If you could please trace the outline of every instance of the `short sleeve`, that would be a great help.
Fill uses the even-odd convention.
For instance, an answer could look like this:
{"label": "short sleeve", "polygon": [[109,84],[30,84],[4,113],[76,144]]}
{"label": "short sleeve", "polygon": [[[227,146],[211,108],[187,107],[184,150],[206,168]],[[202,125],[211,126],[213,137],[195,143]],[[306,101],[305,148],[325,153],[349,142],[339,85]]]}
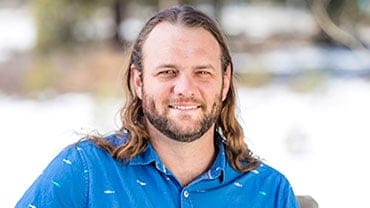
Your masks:
{"label": "short sleeve", "polygon": [[33,207],[37,208],[41,207],[45,208],[52,207],[86,207],[87,191],[88,184],[87,183],[88,176],[87,175],[88,171],[82,158],[80,155],[80,148],[77,144],[69,146],[59,153],[49,164],[40,176],[36,180],[17,203],[16,207]]}

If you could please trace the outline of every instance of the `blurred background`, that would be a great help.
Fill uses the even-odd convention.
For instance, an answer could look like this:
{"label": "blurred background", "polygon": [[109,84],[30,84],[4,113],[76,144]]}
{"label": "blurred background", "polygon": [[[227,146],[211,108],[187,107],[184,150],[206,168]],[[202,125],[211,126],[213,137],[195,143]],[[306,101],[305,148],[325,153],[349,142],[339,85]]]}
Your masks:
{"label": "blurred background", "polygon": [[177,0],[104,0],[0,0],[0,160],[2,176],[0,180],[0,207],[12,207],[55,155],[67,145],[78,140],[84,134],[94,132],[107,134],[120,128],[118,112],[124,100],[121,90],[123,71],[126,65],[127,51],[146,20],[158,10],[179,3],[191,4],[217,19],[227,34],[233,55],[238,86],[239,118],[244,128],[247,142],[255,153],[287,176],[297,194],[310,195],[316,199],[321,207],[369,207],[368,192],[370,171],[368,167],[370,130],[370,51],[370,0]]}

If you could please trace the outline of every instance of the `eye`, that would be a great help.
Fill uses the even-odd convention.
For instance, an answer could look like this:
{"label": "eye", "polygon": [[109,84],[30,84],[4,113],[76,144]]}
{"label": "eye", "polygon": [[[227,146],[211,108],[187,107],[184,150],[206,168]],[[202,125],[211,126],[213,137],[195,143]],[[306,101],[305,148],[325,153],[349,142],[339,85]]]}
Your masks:
{"label": "eye", "polygon": [[207,71],[206,71],[198,71],[197,73],[201,75],[206,75],[211,73]]}
{"label": "eye", "polygon": [[175,70],[171,69],[165,69],[160,71],[159,71],[157,75],[160,77],[169,78],[167,77],[172,77],[176,76],[177,72]]}
{"label": "eye", "polygon": [[159,74],[170,75],[177,73],[173,70],[162,70],[164,71],[160,71]]}
{"label": "eye", "polygon": [[197,76],[201,77],[202,78],[207,78],[213,75],[212,74],[210,71],[206,70],[198,70],[200,71],[196,71]]}
{"label": "eye", "polygon": [[159,73],[164,74],[168,74],[169,75],[177,73],[173,70],[166,70]]}

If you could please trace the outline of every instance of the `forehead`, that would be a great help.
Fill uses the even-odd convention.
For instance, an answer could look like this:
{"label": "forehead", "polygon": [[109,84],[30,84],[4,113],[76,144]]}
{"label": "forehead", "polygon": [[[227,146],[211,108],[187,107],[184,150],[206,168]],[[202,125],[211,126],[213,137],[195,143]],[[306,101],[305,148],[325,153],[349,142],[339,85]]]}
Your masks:
{"label": "forehead", "polygon": [[163,22],[156,25],[153,29],[148,35],[143,45],[143,52],[144,58],[150,54],[158,54],[161,52],[175,53],[173,52],[182,53],[180,52],[188,53],[195,52],[205,56],[216,55],[219,59],[221,52],[220,47],[215,37],[208,31],[203,28],[199,27],[190,27],[179,24],[174,24],[167,22]]}

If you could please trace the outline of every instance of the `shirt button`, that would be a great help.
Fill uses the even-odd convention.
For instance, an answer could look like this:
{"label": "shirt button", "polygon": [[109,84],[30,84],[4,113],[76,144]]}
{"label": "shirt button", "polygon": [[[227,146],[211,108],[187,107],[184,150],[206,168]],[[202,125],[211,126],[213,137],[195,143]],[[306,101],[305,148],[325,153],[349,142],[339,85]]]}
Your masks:
{"label": "shirt button", "polygon": [[183,195],[184,195],[185,198],[188,198],[189,196],[189,192],[188,191],[184,191]]}

